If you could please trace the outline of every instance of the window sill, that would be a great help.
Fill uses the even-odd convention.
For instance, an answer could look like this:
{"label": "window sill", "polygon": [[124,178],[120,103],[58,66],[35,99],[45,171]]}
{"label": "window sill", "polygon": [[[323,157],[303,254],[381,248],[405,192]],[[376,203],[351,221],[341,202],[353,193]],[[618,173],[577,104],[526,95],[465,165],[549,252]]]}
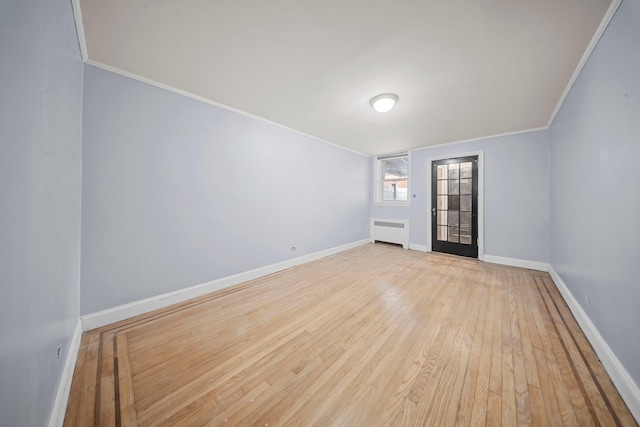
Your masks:
{"label": "window sill", "polygon": [[384,202],[374,201],[373,205],[386,206],[397,206],[406,207],[411,206],[411,202]]}

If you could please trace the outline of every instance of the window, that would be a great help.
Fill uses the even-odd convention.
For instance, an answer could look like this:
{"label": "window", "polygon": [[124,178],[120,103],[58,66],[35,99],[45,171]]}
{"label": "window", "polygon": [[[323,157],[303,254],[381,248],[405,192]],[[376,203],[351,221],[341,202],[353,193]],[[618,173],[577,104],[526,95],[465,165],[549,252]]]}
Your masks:
{"label": "window", "polygon": [[380,156],[376,157],[376,185],[377,189],[376,194],[376,202],[381,203],[409,203],[409,153],[405,152],[392,155]]}

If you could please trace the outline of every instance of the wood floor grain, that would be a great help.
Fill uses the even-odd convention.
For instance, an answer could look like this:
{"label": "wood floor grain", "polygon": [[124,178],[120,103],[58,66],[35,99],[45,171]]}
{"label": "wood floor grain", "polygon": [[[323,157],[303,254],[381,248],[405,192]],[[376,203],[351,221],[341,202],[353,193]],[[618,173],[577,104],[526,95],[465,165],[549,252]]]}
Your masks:
{"label": "wood floor grain", "polygon": [[368,245],[83,334],[65,420],[65,426],[203,426],[232,425],[261,426],[480,426],[484,425],[589,426],[637,426],[547,273],[496,265],[440,254],[409,251],[389,245]]}

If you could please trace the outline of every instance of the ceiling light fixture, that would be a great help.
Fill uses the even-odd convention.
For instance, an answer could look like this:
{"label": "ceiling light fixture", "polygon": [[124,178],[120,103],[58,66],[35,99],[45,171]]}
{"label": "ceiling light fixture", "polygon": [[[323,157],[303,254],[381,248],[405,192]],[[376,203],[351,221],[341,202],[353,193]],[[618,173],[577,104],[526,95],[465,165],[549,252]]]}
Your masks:
{"label": "ceiling light fixture", "polygon": [[391,93],[381,94],[376,96],[369,101],[371,105],[377,112],[384,113],[390,111],[398,101],[398,95]]}

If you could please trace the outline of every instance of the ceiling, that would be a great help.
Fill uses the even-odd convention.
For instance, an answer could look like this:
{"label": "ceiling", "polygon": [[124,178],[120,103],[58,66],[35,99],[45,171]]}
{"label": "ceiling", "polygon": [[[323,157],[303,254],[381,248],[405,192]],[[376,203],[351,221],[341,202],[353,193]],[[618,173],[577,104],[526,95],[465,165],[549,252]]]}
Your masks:
{"label": "ceiling", "polygon": [[[87,61],[168,86],[366,154],[377,154],[545,127],[552,118],[608,11],[612,0],[325,0],[321,1],[299,0],[79,0]],[[375,112],[368,103],[373,96],[390,91],[400,96],[395,109],[383,114]]]}

